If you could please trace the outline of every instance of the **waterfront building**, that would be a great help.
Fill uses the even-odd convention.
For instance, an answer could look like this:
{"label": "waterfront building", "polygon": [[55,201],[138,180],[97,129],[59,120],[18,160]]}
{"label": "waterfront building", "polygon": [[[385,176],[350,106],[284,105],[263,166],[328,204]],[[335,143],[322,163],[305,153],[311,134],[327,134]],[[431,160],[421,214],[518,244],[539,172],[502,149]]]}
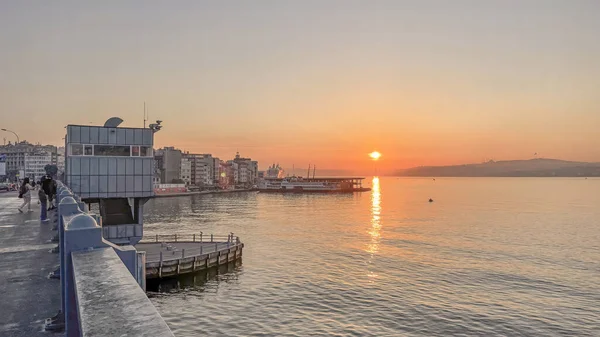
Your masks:
{"label": "waterfront building", "polygon": [[248,184],[251,175],[250,170],[247,163],[243,162],[238,164],[238,177],[237,182],[240,184],[244,185]]}
{"label": "waterfront building", "polygon": [[222,163],[221,168],[222,174],[221,172],[220,184],[222,188],[234,187],[239,184],[239,174],[238,170],[239,166],[237,163],[232,160],[227,161]]}
{"label": "waterfront building", "polygon": [[250,161],[250,166],[249,164],[250,170],[250,181],[253,185],[257,183],[258,181],[258,171],[259,173],[258,166],[258,162],[256,161]]}
{"label": "waterfront building", "polygon": [[180,181],[181,173],[181,164],[182,154],[181,150],[177,149],[173,147],[164,147],[163,149],[159,149],[154,157],[155,165],[160,173],[160,179],[162,183],[176,183]]}
{"label": "waterfront building", "polygon": [[118,127],[123,120],[111,117],[103,126],[67,125],[67,144],[66,151],[65,180],[70,189],[88,204],[97,203],[102,220],[102,230],[104,238],[118,244],[136,244],[143,235],[142,223],[143,205],[154,193],[153,184],[153,136],[158,129]]}
{"label": "waterfront building", "polygon": [[207,162],[202,160],[198,160],[196,161],[197,169],[197,180],[198,186],[211,186],[212,184],[212,166]]}
{"label": "waterfront building", "polygon": [[219,181],[221,173],[220,166],[221,168],[221,161],[219,158],[215,157],[213,157],[212,160],[213,174],[212,181],[213,185],[215,185],[219,183]]}
{"label": "waterfront building", "polygon": [[45,166],[54,164],[53,158],[56,158],[52,153],[48,152],[40,152],[36,153],[24,153],[24,177],[20,178],[28,177],[33,181],[37,181],[41,179],[46,173]]}
{"label": "waterfront building", "polygon": [[221,161],[219,164],[219,172],[220,172],[219,176],[219,180],[218,184],[220,188],[225,189],[229,185],[229,181],[228,172],[229,163],[225,162],[226,161]]}
{"label": "waterfront building", "polygon": [[207,161],[204,159],[205,155],[201,154],[191,154],[189,155],[192,160],[192,184],[199,187],[204,187],[211,184],[210,183],[209,177],[211,173],[211,168]]}
{"label": "waterfront building", "polygon": [[155,186],[155,187],[161,184],[161,180],[160,173],[159,171],[155,171],[153,177],[153,186]]}
{"label": "waterfront building", "polygon": [[191,160],[191,184],[200,187],[214,187],[219,180],[219,167],[220,159],[214,157],[210,154],[192,154],[186,153],[186,156]]}
{"label": "waterfront building", "polygon": [[233,160],[227,162],[232,164],[230,169],[233,171],[233,180],[235,186],[244,187],[250,187],[254,185],[258,182],[258,162],[254,161],[250,158],[244,158],[240,156],[238,152]]}
{"label": "waterfront building", "polygon": [[30,165],[36,165],[31,162],[40,159],[38,158],[34,159],[31,155],[46,153],[50,155],[50,161],[47,163],[57,165],[57,147],[52,145],[32,144],[26,141],[22,141],[19,143],[10,143],[0,146],[0,155],[5,155],[5,166],[6,174],[10,180],[17,178],[17,175],[25,174],[25,165],[26,157],[29,157]]}
{"label": "waterfront building", "polygon": [[184,156],[184,157],[181,158],[181,163],[180,178],[186,186],[191,184],[191,163],[190,158]]}
{"label": "waterfront building", "polygon": [[243,187],[251,187],[257,184],[258,180],[258,162],[254,161],[249,158],[243,158],[237,153],[234,159],[224,162],[210,154],[194,154],[187,152],[183,152],[173,147],[166,147],[155,151],[154,161],[155,175],[153,182],[155,185],[160,183],[167,184],[184,182],[187,185],[202,189],[203,188],[212,188],[218,185],[223,188],[228,186]]}
{"label": "waterfront building", "polygon": [[153,185],[157,185],[162,183],[162,178],[161,180],[162,175],[163,157],[163,150],[159,149],[155,150],[154,149],[153,171]]}

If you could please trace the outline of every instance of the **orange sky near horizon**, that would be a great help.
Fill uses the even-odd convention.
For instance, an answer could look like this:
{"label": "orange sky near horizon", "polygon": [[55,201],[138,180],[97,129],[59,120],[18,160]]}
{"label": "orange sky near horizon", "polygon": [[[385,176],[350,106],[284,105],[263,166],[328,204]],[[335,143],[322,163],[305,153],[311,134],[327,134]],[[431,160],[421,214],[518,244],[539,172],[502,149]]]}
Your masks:
{"label": "orange sky near horizon", "polygon": [[[531,1],[380,1],[376,4],[362,1],[305,1],[267,3],[149,2],[98,3],[57,1],[50,5],[20,2],[0,2],[0,31],[0,45],[5,47],[0,55],[0,126],[14,131],[28,141],[61,145],[65,124],[101,124],[112,115],[125,119],[124,126],[141,126],[144,100],[151,120],[162,119],[164,128],[155,136],[155,147],[172,146],[195,153],[211,153],[225,160],[239,154],[259,160],[262,170],[275,161],[286,167],[348,170],[359,173],[382,172],[422,165],[449,165],[495,160],[528,159],[538,157],[600,162],[600,100],[596,90],[600,85],[600,20],[596,20],[600,2],[586,1],[559,2]],[[368,154],[374,150],[384,154],[375,166]],[[13,141],[14,135],[0,131],[0,137]]]}

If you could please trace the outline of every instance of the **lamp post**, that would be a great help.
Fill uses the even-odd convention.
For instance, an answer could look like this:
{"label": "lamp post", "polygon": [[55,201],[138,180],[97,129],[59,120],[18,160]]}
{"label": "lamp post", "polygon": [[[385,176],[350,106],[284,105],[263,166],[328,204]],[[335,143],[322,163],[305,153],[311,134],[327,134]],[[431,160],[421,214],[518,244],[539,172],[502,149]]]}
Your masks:
{"label": "lamp post", "polygon": [[5,129],[6,128],[4,128],[0,129],[0,130],[12,133],[16,136],[17,140],[17,144],[21,142],[20,141],[18,134],[13,131]]}

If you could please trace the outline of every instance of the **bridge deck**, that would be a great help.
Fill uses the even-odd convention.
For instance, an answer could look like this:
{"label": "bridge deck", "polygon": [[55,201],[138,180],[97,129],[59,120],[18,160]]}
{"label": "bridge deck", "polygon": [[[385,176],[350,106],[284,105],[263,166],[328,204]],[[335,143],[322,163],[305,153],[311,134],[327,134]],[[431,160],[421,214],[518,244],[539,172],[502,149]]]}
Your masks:
{"label": "bridge deck", "polygon": [[47,275],[59,264],[58,254],[49,253],[49,250],[58,244],[46,242],[56,233],[51,231],[52,223],[39,224],[40,207],[37,203],[37,198],[32,198],[32,212],[22,214],[18,212],[17,208],[22,203],[22,199],[18,199],[16,192],[0,192],[0,291],[2,303],[0,307],[0,336],[52,336],[56,335],[43,330],[44,320],[56,314],[60,308],[60,281],[48,279]]}

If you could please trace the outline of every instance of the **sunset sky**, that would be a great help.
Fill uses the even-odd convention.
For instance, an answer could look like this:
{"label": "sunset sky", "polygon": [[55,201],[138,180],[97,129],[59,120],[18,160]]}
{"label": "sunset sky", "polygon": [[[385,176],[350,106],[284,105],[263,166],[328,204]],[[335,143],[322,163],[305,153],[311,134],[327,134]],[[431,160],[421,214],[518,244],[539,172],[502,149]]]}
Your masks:
{"label": "sunset sky", "polygon": [[[262,169],[274,161],[286,166],[307,167],[310,162],[323,169],[371,170],[374,165],[367,153],[377,150],[383,154],[377,165],[383,170],[421,165],[453,164],[494,159],[529,159],[536,151],[541,157],[600,162],[600,1],[505,0],[491,1],[332,1],[15,1],[0,1],[0,128],[12,129],[29,142],[61,144],[66,124],[102,124],[108,117],[121,116],[127,126],[141,126],[145,100],[151,120],[163,119],[164,129],[155,136],[156,147],[171,146],[230,159],[237,151],[260,161]],[[13,141],[14,135],[0,131],[0,136]]]}

